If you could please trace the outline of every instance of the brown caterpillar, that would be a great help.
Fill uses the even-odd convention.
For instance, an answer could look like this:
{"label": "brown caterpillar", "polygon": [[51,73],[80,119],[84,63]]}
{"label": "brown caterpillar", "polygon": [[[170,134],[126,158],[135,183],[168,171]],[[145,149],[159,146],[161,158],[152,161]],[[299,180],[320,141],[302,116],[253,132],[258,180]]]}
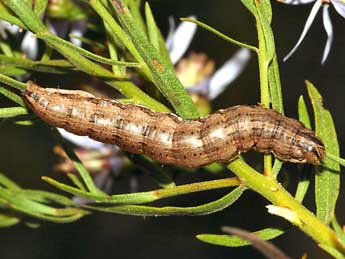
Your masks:
{"label": "brown caterpillar", "polygon": [[206,117],[193,120],[185,120],[171,113],[159,113],[138,105],[125,105],[109,99],[98,98],[84,91],[73,91],[48,88],[44,89],[29,81],[24,94],[25,101],[35,114],[50,125],[63,128],[68,131],[78,135],[86,135],[93,139],[106,143],[115,144],[123,149],[132,153],[145,154],[162,163],[190,167],[196,167],[205,165],[215,162],[229,162],[241,153],[247,152],[251,149],[266,153],[272,152],[279,160],[302,163],[320,164],[325,154],[325,149],[323,144],[313,131],[306,128],[297,120],[286,117],[275,111],[257,106],[236,106],[220,110]]}

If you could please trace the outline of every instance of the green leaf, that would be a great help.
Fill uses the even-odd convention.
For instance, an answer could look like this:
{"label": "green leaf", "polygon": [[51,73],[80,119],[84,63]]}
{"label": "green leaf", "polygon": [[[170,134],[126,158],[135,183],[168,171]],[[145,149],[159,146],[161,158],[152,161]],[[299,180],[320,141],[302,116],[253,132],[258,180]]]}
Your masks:
{"label": "green leaf", "polygon": [[129,10],[122,0],[118,0],[114,2],[110,1],[122,26],[125,30],[136,48],[151,71],[155,84],[162,94],[171,103],[175,110],[181,117],[189,119],[198,117],[199,115],[196,108],[186,90],[176,76],[171,64],[167,63],[160,57],[160,53],[149,42],[147,36],[144,31],[142,31],[140,26],[129,12]]}
{"label": "green leaf", "polygon": [[55,129],[52,131],[53,135],[61,145],[63,148],[68,157],[72,160],[72,162],[80,174],[80,175],[83,180],[85,185],[92,194],[95,194],[101,196],[106,196],[104,197],[108,196],[98,188],[97,187],[93,181],[89,173],[80,160],[69,145],[69,143],[64,139],[62,137],[59,132]]}
{"label": "green leaf", "polygon": [[336,249],[334,247],[323,244],[318,244],[319,246],[320,247],[325,251],[334,257],[334,258],[339,259],[345,259],[345,255],[340,252]]}
{"label": "green leaf", "polygon": [[18,185],[7,177],[2,173],[0,173],[0,185],[1,185],[6,188],[13,190],[21,190],[20,186]]}
{"label": "green leaf", "polygon": [[224,209],[234,203],[242,194],[246,188],[242,186],[239,186],[231,192],[223,197],[215,201],[205,204],[193,207],[175,207],[171,206],[161,207],[157,208],[157,207],[137,205],[124,205],[112,206],[110,207],[85,205],[84,207],[93,210],[121,214],[139,216],[158,216],[187,215],[192,216],[205,215],[220,211]]}
{"label": "green leaf", "polygon": [[4,1],[0,1],[0,19],[8,22],[12,24],[14,24],[22,28],[26,29],[26,27],[21,20],[14,16],[10,9],[2,2]]}
{"label": "green leaf", "polygon": [[226,227],[222,227],[223,233],[224,232],[230,235],[234,235],[240,237],[241,239],[249,241],[252,245],[252,246],[260,252],[266,257],[272,259],[290,259],[290,257],[289,257],[277,247],[269,242],[261,239],[259,238],[255,235],[245,230],[233,227],[225,226]]}
{"label": "green leaf", "polygon": [[268,76],[269,86],[272,108],[278,111],[284,115],[283,100],[281,86],[277,57],[275,54],[273,60],[270,64],[268,68]]}
{"label": "green leaf", "polygon": [[13,66],[5,65],[7,66],[1,65],[0,66],[0,74],[2,74],[8,76],[14,77],[15,76],[21,76],[27,74],[28,72],[27,70],[18,68]]}
{"label": "green leaf", "polygon": [[20,115],[28,114],[28,112],[25,108],[21,107],[12,107],[8,108],[0,108],[0,118],[9,118],[14,117]]}
{"label": "green leaf", "polygon": [[89,199],[99,202],[113,204],[140,204],[152,202],[161,199],[190,193],[209,190],[213,189],[226,188],[240,185],[238,178],[231,178],[201,182],[183,185],[162,189],[151,191],[134,193],[124,194],[117,194],[109,196],[100,195],[91,193],[86,191],[83,187],[79,189],[59,182],[52,179],[48,177],[43,176],[42,179],[57,188],[72,194],[78,196]]}
{"label": "green leaf", "polygon": [[[53,44],[54,47],[58,49],[57,45],[58,46],[63,46],[67,48],[72,51],[74,51],[78,53],[83,56],[100,63],[112,65],[131,67],[140,67],[140,64],[135,62],[125,62],[114,60],[109,59],[102,56],[100,56],[82,48],[72,43],[58,37],[52,34],[45,33],[41,34],[37,34],[37,38],[39,38],[45,40],[50,43]],[[101,71],[101,69],[97,69],[99,70],[94,70],[95,72],[97,71]],[[102,76],[102,74],[101,74],[97,76]],[[103,76],[105,76],[104,73]]]}
{"label": "green leaf", "polygon": [[[250,245],[251,243],[237,236],[229,235],[206,234],[205,234],[200,234],[196,236],[201,241],[215,245],[223,246],[228,247],[238,247]],[[267,228],[257,231],[251,233],[255,235],[259,238],[263,240],[270,240],[275,238],[285,233],[289,229],[287,228],[276,228],[270,227],[272,228]]]}
{"label": "green leaf", "polygon": [[298,102],[298,111],[299,119],[307,128],[311,129],[311,123],[309,114],[304,100],[303,96],[300,96]]}
{"label": "green leaf", "polygon": [[148,79],[153,80],[152,74],[147,65],[136,48],[128,35],[120,26],[117,22],[111,15],[108,10],[109,10],[108,6],[106,7],[103,6],[100,1],[95,0],[91,0],[93,1],[90,1],[90,5],[97,13],[108,26],[108,27],[111,32],[113,38],[119,39],[119,40],[128,50],[139,63],[142,64],[141,70],[146,76]]}
{"label": "green leaf", "polygon": [[69,72],[74,69],[74,66],[65,60],[60,60],[38,61],[33,61],[29,59],[18,57],[11,57],[3,55],[0,54],[0,64],[3,65],[8,65],[13,66],[27,70],[28,70],[47,73],[57,73],[57,74]]}
{"label": "green leaf", "polygon": [[50,33],[43,33],[41,34],[37,34],[37,38],[38,37],[45,40],[47,44],[51,45],[53,47],[69,60],[71,63],[81,70],[91,75],[99,77],[107,83],[115,88],[119,91],[126,96],[135,100],[135,103],[144,105],[154,110],[163,111],[169,111],[164,105],[153,99],[145,93],[130,81],[119,81],[111,72],[86,58],[82,55],[69,43],[60,39],[54,35]]}
{"label": "green leaf", "polygon": [[332,221],[332,226],[334,230],[335,230],[340,241],[344,246],[345,243],[345,234],[344,230],[339,224],[335,216],[333,214]]}
{"label": "green leaf", "polygon": [[54,8],[50,8],[46,10],[46,15],[51,18],[59,19],[69,21],[75,21],[84,19],[85,20],[87,19],[85,11],[86,10],[88,10],[81,5],[80,5],[75,1],[56,1],[51,4],[51,5],[55,5]]}
{"label": "green leaf", "polygon": [[38,218],[58,223],[65,223],[74,221],[80,218],[89,213],[85,210],[77,208],[56,208],[27,199],[27,195],[19,191],[14,191],[0,187],[0,206],[4,209],[10,209],[16,211]]}
{"label": "green leaf", "polygon": [[[311,175],[310,173],[309,166],[305,165],[304,164],[301,174],[297,187],[295,198],[297,201],[302,202],[309,188]],[[307,128],[311,128],[311,124],[310,119],[305,102],[303,96],[300,96],[298,102],[298,109],[299,119]]]}
{"label": "green leaf", "polygon": [[308,166],[305,166],[302,171],[301,174],[297,187],[295,195],[295,199],[300,202],[302,203],[303,200],[309,188],[311,175],[310,171],[308,170]]}
{"label": "green leaf", "polygon": [[18,81],[7,76],[3,74],[0,74],[0,82],[1,82],[16,89],[23,91],[26,87],[26,84]]}
{"label": "green leaf", "polygon": [[272,177],[276,178],[280,171],[282,167],[283,163],[283,162],[276,158],[274,162],[274,164],[272,168],[271,175]]}
{"label": "green leaf", "polygon": [[57,194],[39,190],[35,190],[25,189],[26,190],[21,190],[17,192],[21,194],[22,194],[28,199],[37,202],[49,204],[54,203],[66,206],[73,206],[76,204],[71,199],[66,197],[62,195]]}
{"label": "green leaf", "polygon": [[147,27],[149,41],[159,52],[159,30],[157,27],[152,11],[148,2],[146,2],[145,5],[145,12]]}
{"label": "green leaf", "polygon": [[48,0],[35,0],[34,10],[37,15],[40,16],[43,14],[46,9],[48,2]]}
{"label": "green leaf", "polygon": [[16,0],[8,0],[4,2],[16,15],[25,25],[28,29],[36,33],[39,32],[47,31],[46,27],[45,26],[39,17],[31,8],[27,2],[28,1]]}
{"label": "green leaf", "polygon": [[241,0],[242,3],[253,15],[254,16],[256,17],[257,16],[257,12],[254,2],[254,0]]}
{"label": "green leaf", "polygon": [[[108,51],[111,59],[114,60],[118,60],[122,58],[123,58],[123,44],[120,43],[119,40],[115,34],[114,35],[106,22],[104,22],[105,31],[107,39],[108,47]],[[120,78],[122,77],[125,78],[126,76],[126,68],[112,65],[112,70],[114,75]],[[119,47],[117,46],[120,45]]]}
{"label": "green leaf", "polygon": [[35,33],[38,38],[44,39],[46,43],[53,47],[69,60],[75,66],[89,74],[99,77],[128,97],[133,97],[136,101],[150,108],[162,111],[167,111],[167,108],[147,95],[132,83],[127,81],[118,81],[110,71],[87,59],[80,54],[72,44],[66,42],[49,32],[45,26],[37,16],[31,9],[29,5],[21,1],[15,0],[10,0],[5,2],[9,8],[13,10],[29,29]]}
{"label": "green leaf", "polygon": [[262,6],[262,10],[265,15],[266,16],[269,23],[271,23],[272,19],[272,9],[271,5],[270,0],[263,0],[259,1]]}
{"label": "green leaf", "polygon": [[270,24],[270,18],[268,14],[270,12],[266,9],[271,9],[267,7],[267,2],[266,0],[264,1],[255,1],[255,4],[257,8],[258,16],[258,22],[260,25],[262,29],[263,34],[266,47],[265,61],[267,65],[271,62],[275,55],[275,44],[274,37]]}
{"label": "green leaf", "polygon": [[255,46],[249,45],[245,43],[239,41],[229,37],[226,35],[206,24],[200,21],[190,18],[181,18],[180,20],[194,23],[208,31],[229,42],[235,45],[249,49],[255,52],[259,51],[258,50]]}
{"label": "green leaf", "polygon": [[[331,223],[332,216],[334,212],[339,193],[340,183],[340,164],[326,157],[322,160],[322,166],[316,168],[315,179],[315,196],[317,212],[317,216],[327,224]],[[323,107],[322,98],[316,88],[308,81],[306,81],[308,93],[311,100],[314,112],[315,122],[315,127],[316,135],[322,139],[325,145],[326,152],[339,157],[339,146],[335,129],[332,117],[329,111]]]}
{"label": "green leaf", "polygon": [[4,95],[6,97],[16,103],[22,107],[25,107],[25,104],[22,98],[18,95],[4,87],[0,86],[0,94]]}
{"label": "green leaf", "polygon": [[86,192],[87,192],[87,191],[84,185],[80,180],[78,176],[72,173],[67,173],[68,178],[72,181],[74,185],[80,189],[81,191]]}
{"label": "green leaf", "polygon": [[19,223],[20,221],[20,219],[14,216],[4,214],[0,214],[0,228],[9,227],[13,226]]}
{"label": "green leaf", "polygon": [[43,176],[42,179],[55,187],[59,189],[77,196],[82,197],[87,199],[91,199],[97,202],[107,203],[130,204],[137,204],[149,202],[154,201],[156,198],[153,192],[134,193],[128,194],[122,194],[110,196],[101,195],[97,193],[93,193],[81,190],[59,182],[52,179],[48,177]]}

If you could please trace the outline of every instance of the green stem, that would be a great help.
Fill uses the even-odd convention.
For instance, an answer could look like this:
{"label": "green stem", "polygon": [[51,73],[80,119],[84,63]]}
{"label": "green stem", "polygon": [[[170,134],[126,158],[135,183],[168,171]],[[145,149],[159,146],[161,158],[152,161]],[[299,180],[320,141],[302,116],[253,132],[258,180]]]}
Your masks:
{"label": "green stem", "polygon": [[127,194],[118,194],[110,196],[99,195],[95,193],[92,193],[81,190],[56,181],[48,177],[43,176],[42,179],[57,188],[77,196],[92,199],[97,202],[107,203],[114,204],[140,204],[152,202],[157,200],[180,195],[203,191],[230,187],[239,186],[241,183],[237,177],[230,178],[217,180],[194,183],[163,189],[153,191],[133,193]]}
{"label": "green stem", "polygon": [[22,83],[3,74],[0,74],[0,82],[1,82],[16,89],[23,91],[26,87],[26,84],[24,83]]}
{"label": "green stem", "polygon": [[256,47],[239,41],[229,37],[226,35],[208,25],[200,21],[190,18],[180,18],[181,21],[185,21],[197,24],[199,26],[207,30],[225,40],[229,42],[238,46],[246,48],[251,50],[255,52],[258,52],[258,48],[256,48]]}
{"label": "green stem", "polygon": [[257,27],[258,37],[259,49],[258,54],[259,68],[260,83],[261,103],[265,108],[269,108],[270,100],[269,90],[268,71],[267,52],[265,40],[262,28],[259,20],[257,18]]}
{"label": "green stem", "polygon": [[197,216],[210,214],[224,209],[232,204],[238,200],[238,198],[242,195],[246,188],[242,186],[239,186],[226,195],[221,198],[211,202],[197,206],[189,207],[177,207],[171,206],[161,207],[157,207],[138,205],[119,205],[111,207],[106,207],[85,205],[84,207],[90,209],[107,212],[121,214],[141,216],[163,216],[182,215]]}
{"label": "green stem", "polygon": [[118,0],[114,1],[110,1],[116,13],[121,25],[128,34],[131,40],[152,73],[153,81],[159,90],[169,101],[179,116],[188,119],[200,117],[199,116],[198,112],[192,100],[179,80],[176,76],[174,69],[171,63],[167,63],[161,56],[158,50],[149,42],[146,34],[141,28],[138,22],[134,19],[126,5],[122,0]]}
{"label": "green stem", "polygon": [[[267,52],[264,34],[259,18],[260,17],[256,17],[256,21],[258,36],[259,51],[257,52],[258,54],[259,71],[260,81],[260,89],[261,97],[260,101],[261,103],[265,108],[269,108],[270,100],[268,75],[268,71]],[[270,154],[265,154],[264,157],[264,174],[268,176],[271,175],[272,169],[272,158]]]}
{"label": "green stem", "polygon": [[256,171],[240,159],[238,159],[227,166],[232,171],[241,179],[242,183],[258,193],[274,204],[273,205],[290,210],[295,215],[294,220],[290,220],[291,223],[295,225],[310,236],[316,241],[321,244],[329,246],[338,250],[338,251],[345,252],[345,248],[339,241],[335,232],[320,220],[316,216],[297,201],[273,178],[264,176]]}
{"label": "green stem", "polygon": [[88,189],[91,193],[96,194],[102,196],[107,196],[107,195],[97,188],[90,175],[86,168],[85,168],[81,162],[67,142],[65,141],[55,127],[52,132],[54,136],[63,147],[67,155],[72,161],[74,165],[77,169],[80,174],[80,175]]}

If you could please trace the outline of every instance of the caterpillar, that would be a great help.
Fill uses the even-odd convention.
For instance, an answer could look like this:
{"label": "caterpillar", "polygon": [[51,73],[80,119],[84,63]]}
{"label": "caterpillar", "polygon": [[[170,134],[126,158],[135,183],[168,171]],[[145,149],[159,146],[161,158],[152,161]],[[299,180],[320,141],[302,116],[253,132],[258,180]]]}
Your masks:
{"label": "caterpillar", "polygon": [[325,155],[325,147],[321,140],[309,129],[304,127],[302,123],[294,119],[286,117],[276,111],[258,106],[249,106],[241,105],[219,110],[207,117],[190,120],[186,120],[171,113],[156,112],[139,105],[129,104],[125,105],[110,99],[98,98],[89,93],[78,90],[65,90],[49,88],[42,88],[29,80],[23,95],[26,104],[39,117],[44,121],[53,126],[62,128],[77,135],[86,135],[93,139],[104,143],[115,144],[124,150],[133,153],[146,155],[161,163],[189,167],[197,167],[216,162],[229,162],[240,154],[252,149],[259,152],[272,153],[280,160],[298,163],[308,163],[318,165]]}

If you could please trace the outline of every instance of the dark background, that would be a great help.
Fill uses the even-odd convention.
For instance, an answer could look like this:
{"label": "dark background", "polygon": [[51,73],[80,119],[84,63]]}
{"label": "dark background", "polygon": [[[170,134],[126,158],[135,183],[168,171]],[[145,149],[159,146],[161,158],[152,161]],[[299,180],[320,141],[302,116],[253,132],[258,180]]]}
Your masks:
{"label": "dark background", "polygon": [[[264,258],[252,248],[226,248],[214,246],[200,242],[194,236],[200,233],[220,233],[221,226],[229,225],[251,230],[257,230],[283,221],[276,217],[268,215],[265,206],[269,203],[249,190],[231,207],[221,212],[206,216],[196,217],[169,217],[147,218],[97,213],[86,217],[75,223],[60,225],[43,222],[39,229],[31,229],[22,225],[0,230],[0,240],[1,258],[123,258],[206,258]],[[321,9],[301,48],[284,64],[282,59],[296,43],[311,9],[312,5],[291,6],[273,2],[273,25],[278,53],[286,114],[292,117],[296,117],[298,97],[302,94],[307,98],[304,80],[307,79],[314,83],[324,97],[324,103],[330,110],[334,117],[340,144],[344,143],[344,120],[343,115],[345,104],[344,98],[345,76],[345,35],[344,31],[345,21],[331,6],[330,11],[334,27],[334,40],[331,52],[325,65],[320,65],[323,50],[326,40],[326,35],[323,28]],[[49,155],[54,142],[44,128],[35,127],[29,128],[14,126],[3,121],[0,125],[1,133],[0,170],[25,188],[54,190],[40,180],[40,176],[47,175],[56,178],[63,178],[52,173],[51,168],[55,158]],[[150,3],[159,24],[166,33],[168,16],[183,17],[193,14],[200,20],[218,29],[227,35],[251,44],[256,45],[256,34],[254,20],[239,1],[218,0],[210,1],[204,0],[194,1],[154,0]],[[231,106],[237,104],[256,104],[259,99],[259,84],[257,60],[254,55],[247,69],[214,104],[215,108]],[[199,28],[191,46],[190,50],[207,53],[219,66],[229,58],[238,48]],[[308,236],[294,229],[273,242],[293,258],[300,258],[305,251],[309,254],[308,258],[328,258]],[[170,199],[166,203],[177,206],[191,206],[213,200],[225,191],[212,191]],[[342,188],[337,213],[340,223],[344,222],[344,207],[341,197],[345,194]],[[143,175],[140,179],[140,190],[145,190],[153,183]],[[128,178],[124,177],[117,185],[120,190],[125,190],[128,185]],[[306,205],[310,210],[314,208],[311,189]],[[181,181],[192,181],[201,179],[190,179],[187,174]],[[295,168],[291,166],[288,170],[293,172]],[[293,183],[290,190],[294,191]]]}

